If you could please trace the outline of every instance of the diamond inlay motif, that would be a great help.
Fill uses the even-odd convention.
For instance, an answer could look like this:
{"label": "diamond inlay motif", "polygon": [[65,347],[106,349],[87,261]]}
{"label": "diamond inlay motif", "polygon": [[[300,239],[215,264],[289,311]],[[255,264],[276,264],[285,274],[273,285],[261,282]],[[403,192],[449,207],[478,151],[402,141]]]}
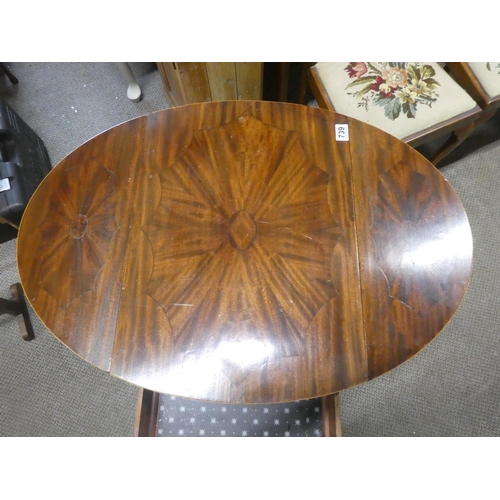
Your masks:
{"label": "diamond inlay motif", "polygon": [[229,241],[233,247],[239,250],[246,250],[252,245],[255,239],[257,231],[257,227],[256,222],[252,214],[242,209],[234,214],[229,222],[228,235]]}

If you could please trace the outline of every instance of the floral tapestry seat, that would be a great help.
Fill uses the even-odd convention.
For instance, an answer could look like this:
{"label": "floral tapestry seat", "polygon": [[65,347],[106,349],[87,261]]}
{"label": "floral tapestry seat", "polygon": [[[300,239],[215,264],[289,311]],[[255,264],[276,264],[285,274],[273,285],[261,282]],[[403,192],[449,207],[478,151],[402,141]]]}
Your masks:
{"label": "floral tapestry seat", "polygon": [[430,160],[436,164],[464,140],[473,130],[475,121],[481,113],[481,109],[469,95],[438,63],[428,62],[319,62],[310,68],[310,84],[319,106],[357,119],[381,129],[414,147],[424,144],[445,135],[450,135],[449,140],[442,145]]}

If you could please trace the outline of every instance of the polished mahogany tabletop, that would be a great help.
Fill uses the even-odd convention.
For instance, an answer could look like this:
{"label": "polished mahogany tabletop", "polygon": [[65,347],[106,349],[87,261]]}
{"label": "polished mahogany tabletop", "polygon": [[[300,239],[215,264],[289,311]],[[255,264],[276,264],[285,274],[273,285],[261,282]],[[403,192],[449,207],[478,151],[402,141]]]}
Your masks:
{"label": "polished mahogany tabletop", "polygon": [[198,103],[161,111],[123,123],[89,140],[60,162],[40,185],[25,211],[18,237],[18,270],[27,298],[48,329],[79,356],[117,377],[158,392],[211,401],[262,403],[299,400],[333,393],[379,376],[413,356],[441,331],[459,306],[470,277],[473,241],[465,211],[456,193],[437,169],[413,149],[388,134],[356,120],[326,110],[290,104],[254,101]]}

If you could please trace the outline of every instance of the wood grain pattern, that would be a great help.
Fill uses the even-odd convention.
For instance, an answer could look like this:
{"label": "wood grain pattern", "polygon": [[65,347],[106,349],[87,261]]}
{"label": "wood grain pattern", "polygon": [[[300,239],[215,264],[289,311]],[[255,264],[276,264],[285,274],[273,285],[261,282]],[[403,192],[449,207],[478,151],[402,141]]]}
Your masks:
{"label": "wood grain pattern", "polygon": [[178,62],[176,65],[178,70],[177,74],[181,84],[187,103],[205,102],[211,100],[210,87],[205,63],[201,62]]}
{"label": "wood grain pattern", "polygon": [[323,437],[342,437],[340,414],[340,395],[336,392],[335,394],[321,397],[322,403],[322,423]]}
{"label": "wood grain pattern", "polygon": [[263,87],[262,83],[263,77],[263,63],[249,62],[236,62],[236,69],[238,88],[238,99],[245,100],[254,100],[262,99],[262,95]]}
{"label": "wood grain pattern", "polygon": [[235,62],[205,62],[206,66],[212,101],[225,100],[237,100],[237,83]]}
{"label": "wood grain pattern", "polygon": [[166,100],[173,106],[177,106],[183,103],[184,98],[183,95],[183,90],[179,81],[178,76],[173,63],[171,62],[156,62],[163,85],[163,89]]}
{"label": "wood grain pattern", "polygon": [[247,62],[208,62],[204,63],[186,62],[158,62],[157,64],[163,83],[164,92],[167,99],[173,106],[202,102],[225,100],[257,100],[262,99],[263,83],[263,63]]}
{"label": "wood grain pattern", "polygon": [[[453,190],[433,166],[405,144],[369,126],[330,111],[289,104],[253,101],[230,101],[183,106],[142,117],[106,131],[77,149],[54,168],[30,201],[21,224],[18,245],[19,272],[28,299],[49,329],[80,356],[114,375],[152,391],[214,401],[263,403],[295,400],[331,394],[373,378],[411,357],[440,331],[456,309],[464,293],[471,266],[471,236],[464,210]],[[351,142],[335,141],[335,123],[351,126]]]}
{"label": "wood grain pattern", "polygon": [[377,129],[363,135],[364,127],[358,122],[350,120],[351,133],[358,139],[352,142],[352,164],[356,205],[358,239],[360,252],[361,281],[370,378],[380,375],[408,359],[429,342],[449,321],[465,292],[471,268],[472,238],[466,214],[456,194],[441,174],[415,151]]}

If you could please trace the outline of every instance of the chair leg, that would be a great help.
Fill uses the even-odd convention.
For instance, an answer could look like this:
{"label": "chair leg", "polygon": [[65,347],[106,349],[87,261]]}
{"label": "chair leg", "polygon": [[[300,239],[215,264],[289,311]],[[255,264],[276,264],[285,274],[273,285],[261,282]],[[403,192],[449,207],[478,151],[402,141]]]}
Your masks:
{"label": "chair leg", "polygon": [[451,134],[449,138],[445,143],[438,151],[435,156],[430,161],[435,165],[440,161],[464,141],[471,133],[477,126],[477,122],[474,122],[462,128],[456,130]]}
{"label": "chair leg", "polygon": [[342,436],[340,420],[340,400],[339,393],[332,394],[322,397],[322,409],[323,431],[323,437],[340,437]]}
{"label": "chair leg", "polygon": [[0,314],[9,314],[17,317],[18,323],[22,338],[27,341],[34,340],[34,333],[29,314],[23,290],[19,282],[10,286],[11,300],[7,300],[0,298]]}

